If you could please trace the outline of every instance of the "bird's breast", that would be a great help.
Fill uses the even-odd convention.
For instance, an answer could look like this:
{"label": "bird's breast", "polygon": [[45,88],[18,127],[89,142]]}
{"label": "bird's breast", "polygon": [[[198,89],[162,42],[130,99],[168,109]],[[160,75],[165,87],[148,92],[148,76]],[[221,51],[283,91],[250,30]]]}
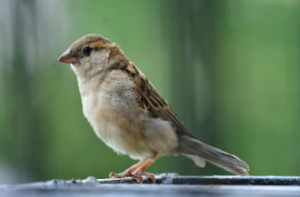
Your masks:
{"label": "bird's breast", "polygon": [[127,75],[123,75],[116,77],[112,75],[108,75],[106,80],[101,84],[98,89],[88,88],[88,91],[84,91],[86,94],[82,94],[83,112],[93,128],[97,136],[109,146],[117,152],[123,154],[127,154],[134,159],[141,159],[154,157],[157,154],[172,154],[172,150],[177,146],[177,137],[173,127],[171,126],[170,122],[157,118],[153,118],[148,111],[140,107],[137,101],[137,95],[133,92],[134,86],[133,82],[129,79]]}
{"label": "bird's breast", "polygon": [[82,96],[83,111],[84,115],[88,120],[97,136],[110,147],[120,154],[127,154],[135,159],[141,159],[151,157],[153,153],[148,147],[143,135],[142,132],[144,128],[144,123],[147,122],[148,116],[147,112],[145,111],[137,105],[132,95],[121,87],[112,87],[108,90],[103,88],[95,93],[89,93]]}

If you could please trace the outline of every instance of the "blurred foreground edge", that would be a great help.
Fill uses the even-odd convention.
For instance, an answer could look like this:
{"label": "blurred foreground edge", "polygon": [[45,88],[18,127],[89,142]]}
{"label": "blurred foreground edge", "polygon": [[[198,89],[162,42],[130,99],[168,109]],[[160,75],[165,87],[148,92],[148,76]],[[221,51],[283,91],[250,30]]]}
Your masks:
{"label": "blurred foreground edge", "polygon": [[97,179],[91,176],[83,180],[78,179],[66,180],[61,180],[57,179],[45,182],[30,183],[15,185],[0,185],[0,196],[18,196],[20,193],[23,196],[62,196],[70,196],[76,194],[79,196],[99,196],[103,195],[118,196],[122,195],[129,196],[140,196],[146,194],[146,196],[155,196],[153,195],[167,196],[171,195],[175,196],[179,196],[183,195],[188,196],[242,196],[270,196],[274,195],[295,196],[300,196],[300,177],[292,176],[183,176],[173,173],[155,175],[157,184],[151,184],[151,180],[145,177],[144,178],[144,184],[139,184],[135,178]]}
{"label": "blurred foreground edge", "polygon": [[[171,184],[178,185],[178,184],[191,185],[247,185],[278,186],[300,186],[300,176],[235,176],[220,176],[216,175],[212,176],[181,176],[175,173],[165,173],[161,174],[155,175],[156,179],[156,184]],[[24,184],[12,185],[0,185],[0,190],[7,189],[65,189],[95,186],[99,184],[138,184],[137,179],[128,177],[129,178],[97,179],[91,175],[86,179],[76,179],[66,180],[56,179],[45,182],[28,183]],[[152,183],[151,179],[143,176],[145,184],[150,184]]]}

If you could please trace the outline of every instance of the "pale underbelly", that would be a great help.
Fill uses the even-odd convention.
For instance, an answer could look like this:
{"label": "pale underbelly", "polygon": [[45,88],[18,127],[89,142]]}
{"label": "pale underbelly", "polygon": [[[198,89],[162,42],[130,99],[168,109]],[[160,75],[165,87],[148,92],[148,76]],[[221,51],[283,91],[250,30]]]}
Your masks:
{"label": "pale underbelly", "polygon": [[108,97],[106,94],[98,94],[98,99],[92,99],[91,97],[83,98],[83,109],[85,117],[88,119],[96,134],[106,145],[110,147],[119,154],[128,154],[131,158],[140,160],[154,157],[158,154],[163,155],[168,155],[174,153],[172,152],[178,145],[176,133],[170,123],[159,118],[153,118],[147,110],[141,108],[132,100],[128,100],[124,99]]}
{"label": "pale underbelly", "polygon": [[150,158],[155,156],[154,152],[149,149],[151,148],[147,146],[147,144],[140,134],[137,134],[137,132],[141,133],[143,131],[136,131],[130,130],[123,128],[121,128],[113,123],[110,123],[106,121],[102,121],[98,123],[98,124],[94,129],[94,130],[96,134],[106,145],[110,147],[116,152],[119,154],[123,154],[128,155],[132,158],[142,160],[140,159]]}

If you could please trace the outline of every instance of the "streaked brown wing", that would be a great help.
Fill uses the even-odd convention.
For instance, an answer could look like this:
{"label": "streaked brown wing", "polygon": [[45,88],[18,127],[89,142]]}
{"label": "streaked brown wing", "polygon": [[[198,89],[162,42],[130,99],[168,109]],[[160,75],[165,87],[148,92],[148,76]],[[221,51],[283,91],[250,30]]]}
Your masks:
{"label": "streaked brown wing", "polygon": [[158,92],[152,84],[145,76],[132,62],[124,61],[114,65],[114,69],[120,69],[124,72],[131,76],[136,85],[136,92],[138,96],[138,102],[142,108],[147,110],[155,117],[159,117],[167,121],[171,122],[172,126],[176,128],[177,134],[182,135],[186,135],[195,138],[189,131],[187,131],[182,122],[172,108],[162,96]]}

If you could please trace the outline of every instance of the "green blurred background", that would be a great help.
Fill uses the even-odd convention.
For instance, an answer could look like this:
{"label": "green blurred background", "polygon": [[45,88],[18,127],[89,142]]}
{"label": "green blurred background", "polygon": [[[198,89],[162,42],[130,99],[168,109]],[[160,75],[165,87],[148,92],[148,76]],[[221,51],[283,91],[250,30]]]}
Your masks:
{"label": "green blurred background", "polygon": [[[99,33],[120,45],[130,59],[141,69],[173,107],[185,124],[200,140],[237,155],[250,165],[250,175],[300,175],[300,157],[299,153],[300,129],[300,19],[300,0],[192,0],[188,1],[178,0],[51,0],[0,0],[0,179],[0,183],[10,183],[56,179],[85,178],[90,175],[100,178],[108,177],[109,171],[120,172],[135,163],[127,156],[119,156],[98,139],[83,115],[81,102],[75,75],[68,65],[57,62],[57,58],[77,39],[86,34]],[[229,173],[209,164],[203,169],[196,167],[192,161],[181,156],[173,157],[162,157],[147,170],[155,173],[168,172],[176,172],[183,175],[208,175]]]}

